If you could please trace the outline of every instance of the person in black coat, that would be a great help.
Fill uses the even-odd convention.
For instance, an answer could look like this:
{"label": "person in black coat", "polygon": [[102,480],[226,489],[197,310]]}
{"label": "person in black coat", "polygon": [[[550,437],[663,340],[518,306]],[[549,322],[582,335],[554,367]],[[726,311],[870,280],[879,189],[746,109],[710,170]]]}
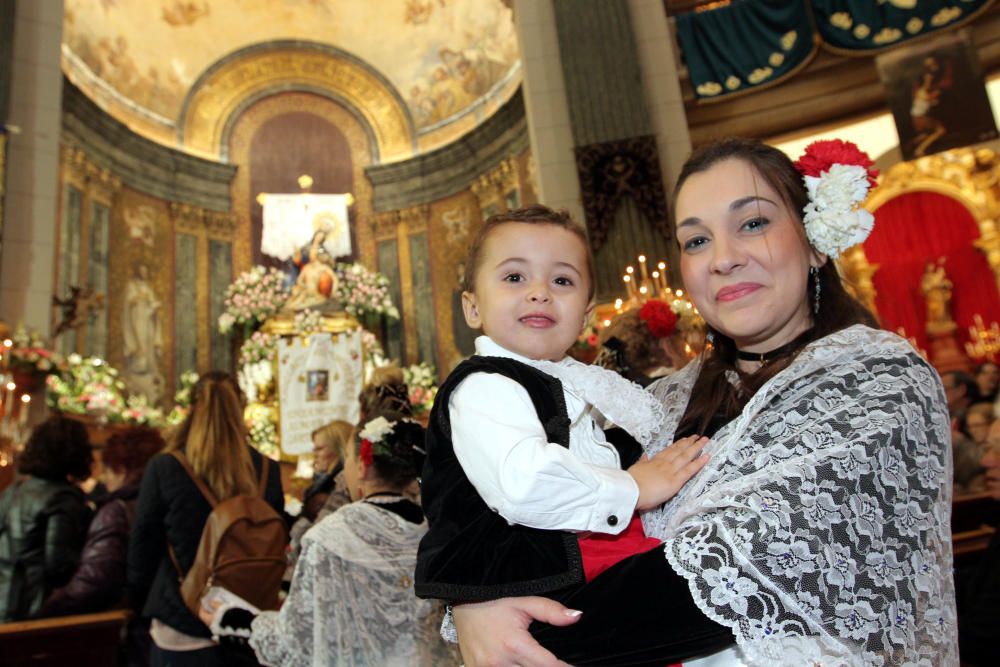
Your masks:
{"label": "person in black coat", "polygon": [[85,427],[79,421],[54,416],[34,429],[18,462],[20,477],[0,497],[0,623],[38,617],[44,601],[51,591],[67,582],[77,567],[90,514],[82,492],[75,483],[89,477],[93,458]]}
{"label": "person in black coat", "polygon": [[[212,642],[210,630],[185,606],[180,593],[179,578],[192,566],[204,526],[212,508],[175,457],[165,453],[153,459],[148,466],[141,485],[129,548],[127,582],[132,605],[142,615],[151,619],[151,664],[172,666],[229,664],[228,655]],[[255,495],[264,457],[250,446],[242,416],[243,405],[239,389],[233,377],[219,370],[203,375],[193,389],[191,410],[168,444],[168,451],[181,450],[196,473],[220,501],[238,495]],[[284,506],[279,467],[270,464],[264,495],[266,501],[280,514]],[[180,570],[171,562],[170,547],[174,551]]]}

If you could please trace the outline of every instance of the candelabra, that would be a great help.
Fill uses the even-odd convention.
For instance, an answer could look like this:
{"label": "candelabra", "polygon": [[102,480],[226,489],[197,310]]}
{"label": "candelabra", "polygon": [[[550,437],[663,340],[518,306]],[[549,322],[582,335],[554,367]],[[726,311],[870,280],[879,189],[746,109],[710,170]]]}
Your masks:
{"label": "candelabra", "polygon": [[996,321],[992,322],[989,328],[986,327],[982,318],[979,314],[974,314],[974,325],[969,327],[969,334],[971,341],[966,343],[965,348],[967,356],[978,364],[987,361],[996,362],[1000,354],[1000,326]]}
{"label": "candelabra", "polygon": [[26,439],[28,428],[28,416],[31,398],[27,393],[18,394],[18,389],[10,366],[13,341],[5,338],[0,349],[0,412],[0,466],[12,465],[17,450]]}

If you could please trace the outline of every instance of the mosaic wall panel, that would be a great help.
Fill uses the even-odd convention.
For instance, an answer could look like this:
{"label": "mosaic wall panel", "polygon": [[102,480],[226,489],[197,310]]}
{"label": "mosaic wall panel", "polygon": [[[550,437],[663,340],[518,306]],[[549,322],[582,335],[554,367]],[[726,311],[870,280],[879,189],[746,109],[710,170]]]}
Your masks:
{"label": "mosaic wall panel", "polygon": [[405,338],[402,318],[407,316],[403,313],[401,284],[398,257],[398,245],[395,239],[381,241],[377,242],[377,252],[378,270],[388,278],[392,300],[399,310],[401,315],[400,319],[395,321],[389,320],[385,329],[385,353],[388,358],[400,360],[405,359]]}
{"label": "mosaic wall panel", "polygon": [[[76,285],[79,279],[79,274],[82,214],[82,192],[74,186],[66,186],[64,190],[62,225],[60,240],[59,263],[59,277],[58,296],[63,297],[68,296],[70,285]],[[77,333],[75,329],[64,333],[61,337],[60,343],[63,353],[71,353],[76,351]]]}
{"label": "mosaic wall panel", "polygon": [[[108,253],[110,218],[111,211],[109,207],[98,202],[91,202],[89,226],[89,248],[87,262],[88,285],[97,293],[107,296],[109,287],[108,274]],[[85,328],[86,334],[83,342],[85,356],[107,357],[108,309],[103,308],[89,319]]]}
{"label": "mosaic wall panel", "polygon": [[174,332],[174,367],[175,377],[188,370],[197,370],[197,288],[196,281],[197,238],[193,235],[178,233],[175,237]]}
{"label": "mosaic wall panel", "polygon": [[436,365],[436,325],[431,278],[430,253],[428,245],[427,233],[410,234],[409,240],[411,263],[411,270],[414,298],[414,316],[417,321],[417,338],[418,360]]}
{"label": "mosaic wall panel", "polygon": [[209,315],[211,368],[233,371],[232,336],[220,334],[216,322],[225,309],[225,298],[226,290],[233,278],[232,265],[232,246],[231,242],[209,239]]}

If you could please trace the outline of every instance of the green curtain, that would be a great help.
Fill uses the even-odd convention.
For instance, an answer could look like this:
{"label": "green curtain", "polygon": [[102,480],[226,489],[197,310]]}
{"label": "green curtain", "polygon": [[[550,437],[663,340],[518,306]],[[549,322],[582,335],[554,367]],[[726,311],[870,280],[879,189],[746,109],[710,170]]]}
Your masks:
{"label": "green curtain", "polygon": [[676,17],[677,35],[696,96],[703,100],[718,99],[772,83],[793,74],[808,61],[819,43],[834,51],[850,55],[867,56],[932,32],[953,27],[989,7],[995,0],[734,0],[731,4],[705,11],[683,14]]}
{"label": "green curtain", "polygon": [[951,26],[968,18],[987,6],[993,0],[885,0],[878,2],[867,0],[812,0],[811,4],[820,35],[825,44],[837,51],[866,52],[881,50],[917,37]]}
{"label": "green curtain", "polygon": [[812,27],[803,3],[784,0],[736,0],[729,5],[708,11],[683,14],[676,17],[678,38],[698,98],[722,97],[776,81],[792,73],[809,59],[815,50]]}

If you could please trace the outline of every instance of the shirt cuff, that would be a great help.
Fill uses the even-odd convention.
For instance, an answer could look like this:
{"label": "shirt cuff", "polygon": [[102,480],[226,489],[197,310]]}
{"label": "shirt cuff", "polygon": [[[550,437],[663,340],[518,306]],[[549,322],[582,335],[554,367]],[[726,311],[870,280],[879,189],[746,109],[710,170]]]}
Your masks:
{"label": "shirt cuff", "polygon": [[635,510],[639,495],[638,486],[633,477],[625,471],[595,466],[591,468],[598,479],[600,485],[595,495],[597,500],[590,516],[586,530],[615,535],[621,533],[628,525]]}

